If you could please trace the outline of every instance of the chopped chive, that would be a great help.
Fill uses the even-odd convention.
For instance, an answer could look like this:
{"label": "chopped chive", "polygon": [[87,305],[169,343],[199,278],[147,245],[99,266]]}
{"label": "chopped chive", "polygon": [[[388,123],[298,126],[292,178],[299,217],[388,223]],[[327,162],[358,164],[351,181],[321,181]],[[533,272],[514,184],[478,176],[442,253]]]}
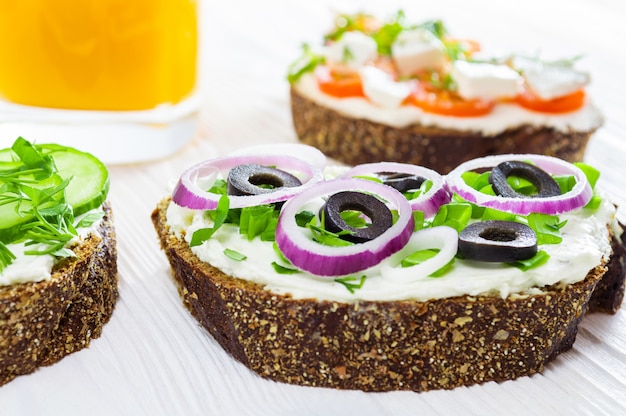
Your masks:
{"label": "chopped chive", "polygon": [[300,271],[299,270],[291,268],[281,265],[276,262],[272,262],[271,264],[275,271],[280,274],[292,274],[297,273]]}
{"label": "chopped chive", "polygon": [[540,266],[548,261],[550,257],[549,254],[542,250],[539,250],[536,255],[528,259],[523,260],[519,260],[515,262],[509,263],[511,265],[518,268],[523,271],[526,271]]}
{"label": "chopped chive", "polygon": [[226,248],[223,253],[228,257],[236,261],[242,261],[248,258],[247,257],[247,256],[237,251],[230,249]]}

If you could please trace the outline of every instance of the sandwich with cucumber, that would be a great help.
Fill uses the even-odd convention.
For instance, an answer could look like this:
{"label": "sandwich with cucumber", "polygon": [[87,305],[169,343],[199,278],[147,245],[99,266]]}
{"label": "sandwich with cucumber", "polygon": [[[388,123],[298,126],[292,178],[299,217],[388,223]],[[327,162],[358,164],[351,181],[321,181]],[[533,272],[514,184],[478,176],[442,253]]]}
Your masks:
{"label": "sandwich with cucumber", "polygon": [[413,23],[401,11],[387,20],[364,13],[338,15],[320,44],[306,44],[288,71],[293,122],[297,136],[303,143],[315,146],[329,156],[350,165],[384,161],[394,161],[421,165],[445,174],[464,161],[492,154],[521,153],[547,154],[572,162],[582,161],[589,138],[603,124],[603,117],[588,95],[589,74],[579,68],[579,57],[546,57],[533,53],[518,52],[491,54],[475,39],[454,37],[440,19]]}
{"label": "sandwich with cucumber", "polygon": [[317,148],[293,144],[239,153],[200,162],[183,172],[171,194],[160,201],[151,216],[161,245],[170,263],[184,305],[226,351],[261,377],[299,385],[370,391],[447,389],[492,381],[505,381],[541,372],[547,363],[572,346],[580,321],[590,312],[616,313],[624,296],[624,235],[614,206],[596,185],[600,172],[585,164],[574,164],[545,155],[515,154],[478,158],[459,165],[445,176],[422,166],[393,162],[368,163],[349,168],[327,164]]}
{"label": "sandwich with cucumber", "polygon": [[54,364],[69,354],[87,347],[91,340],[100,336],[104,325],[110,318],[118,297],[118,286],[116,241],[111,208],[107,200],[109,177],[106,166],[93,155],[71,148],[55,144],[34,144],[20,137],[8,148],[0,150],[0,386],[19,376],[34,372],[38,367]]}

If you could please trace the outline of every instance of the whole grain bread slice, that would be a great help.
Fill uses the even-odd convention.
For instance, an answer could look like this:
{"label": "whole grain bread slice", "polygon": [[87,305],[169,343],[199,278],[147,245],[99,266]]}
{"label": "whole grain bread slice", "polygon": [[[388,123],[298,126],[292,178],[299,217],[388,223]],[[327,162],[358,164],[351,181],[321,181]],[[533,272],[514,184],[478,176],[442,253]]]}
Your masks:
{"label": "whole grain bread slice", "polygon": [[110,205],[104,204],[105,216],[98,228],[98,233],[92,233],[78,246],[73,247],[76,257],[66,259],[55,266],[51,278],[46,281],[0,287],[0,385],[7,383],[17,376],[32,373],[39,367],[54,364],[67,355],[89,346],[90,341],[100,336],[104,324],[111,318],[118,296],[117,253],[116,238]]}
{"label": "whole grain bread slice", "polygon": [[553,128],[527,125],[515,127],[494,135],[483,135],[480,131],[458,130],[415,124],[402,128],[398,128],[363,119],[356,119],[319,104],[302,94],[295,88],[291,87],[291,108],[293,124],[300,142],[316,147],[328,156],[352,166],[365,163],[388,161],[407,163],[428,167],[444,175],[461,163],[476,158],[494,154],[525,153],[553,156],[572,162],[582,161],[589,140],[595,129],[588,131],[560,131]]}
{"label": "whole grain bread slice", "polygon": [[[184,305],[226,351],[260,376],[277,381],[301,385],[370,391],[447,389],[491,381],[504,381],[540,372],[546,363],[571,347],[575,339],[578,325],[588,310],[589,302],[608,269],[604,264],[590,270],[584,281],[564,287],[547,287],[542,295],[503,298],[466,296],[420,302],[410,300],[377,302],[363,301],[348,303],[310,299],[295,299],[265,290],[261,285],[229,276],[197,258],[184,240],[171,233],[166,223],[166,212],[170,199],[163,199],[151,215],[162,248],[169,261]],[[614,294],[606,290],[596,300],[604,306],[615,303]],[[621,272],[622,294],[624,277],[622,268]]]}

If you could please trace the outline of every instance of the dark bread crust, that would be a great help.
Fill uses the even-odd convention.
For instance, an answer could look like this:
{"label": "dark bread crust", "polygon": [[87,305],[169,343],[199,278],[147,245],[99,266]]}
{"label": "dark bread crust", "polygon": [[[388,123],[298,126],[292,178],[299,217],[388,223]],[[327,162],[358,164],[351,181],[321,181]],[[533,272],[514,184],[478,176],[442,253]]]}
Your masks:
{"label": "dark bread crust", "polygon": [[465,161],[492,154],[523,153],[542,154],[556,157],[572,162],[582,161],[589,138],[596,130],[563,132],[550,128],[539,128],[527,125],[510,129],[493,136],[486,136],[476,131],[454,130],[416,124],[401,128],[396,128],[363,119],[355,119],[318,104],[304,96],[292,87],[290,92],[293,124],[299,140],[306,144],[316,147],[328,156],[352,166],[364,163],[387,161],[409,163],[427,167],[444,174]]}
{"label": "dark bread crust", "polygon": [[467,296],[423,302],[399,301],[345,303],[292,298],[271,293],[260,285],[226,275],[193,255],[187,244],[170,233],[165,216],[170,199],[163,199],[151,216],[162,247],[169,261],[184,304],[191,313],[232,356],[261,376],[272,380],[301,385],[370,391],[447,389],[491,381],[503,381],[540,372],[546,363],[573,345],[579,323],[585,314],[590,297],[607,269],[603,265],[591,270],[583,281],[565,288],[549,287],[545,294],[522,298],[476,297]]}
{"label": "dark bread crust", "polygon": [[116,239],[110,206],[105,204],[105,216],[99,228],[101,238],[92,234],[81,244],[73,249],[78,257],[66,260],[56,265],[50,280],[36,283],[24,283],[0,288],[0,385],[7,383],[17,376],[32,373],[39,367],[54,364],[65,356],[88,346],[91,340],[100,337],[103,325],[111,318],[118,295],[117,256]]}

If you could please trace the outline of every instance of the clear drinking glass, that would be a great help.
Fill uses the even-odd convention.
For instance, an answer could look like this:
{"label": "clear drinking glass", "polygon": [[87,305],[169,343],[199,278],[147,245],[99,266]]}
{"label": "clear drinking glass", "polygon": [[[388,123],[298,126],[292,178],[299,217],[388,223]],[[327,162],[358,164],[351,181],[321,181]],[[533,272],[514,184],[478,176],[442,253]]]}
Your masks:
{"label": "clear drinking glass", "polygon": [[196,130],[199,101],[196,87],[198,44],[198,6],[196,0],[0,0],[0,142],[5,145],[20,135],[31,141],[61,143],[90,151],[107,162],[122,163],[163,158],[179,149],[192,138]]}

